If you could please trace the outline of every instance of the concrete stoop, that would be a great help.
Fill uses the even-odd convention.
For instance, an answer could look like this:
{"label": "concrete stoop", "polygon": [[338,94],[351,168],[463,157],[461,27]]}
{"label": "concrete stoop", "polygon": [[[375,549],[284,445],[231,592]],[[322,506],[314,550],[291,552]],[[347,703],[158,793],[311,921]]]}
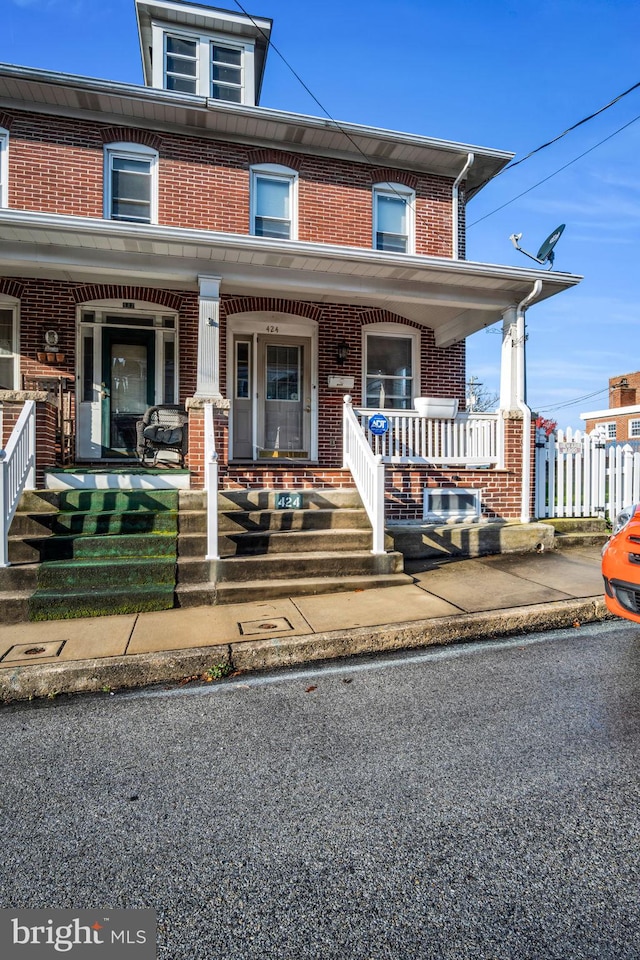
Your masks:
{"label": "concrete stoop", "polygon": [[551,527],[554,531],[553,542],[553,549],[560,550],[575,547],[596,545],[603,546],[609,537],[610,533],[605,519],[600,517],[587,517],[583,518],[561,518],[545,519],[540,522]]}
{"label": "concrete stoop", "polygon": [[388,552],[381,555],[371,554],[371,528],[358,493],[351,489],[302,490],[302,507],[298,509],[277,509],[275,490],[221,491],[218,499],[220,560],[210,562],[202,559],[206,553],[206,495],[195,491],[180,493],[180,509],[176,602],[181,607],[231,603],[396,586],[413,582],[403,572],[403,559],[387,537]]}
{"label": "concrete stoop", "polygon": [[387,529],[388,536],[395,550],[400,551],[406,560],[425,559],[471,558],[502,553],[517,553],[542,552],[554,549],[554,529],[547,524],[535,522],[525,524],[514,521],[481,521],[472,522],[452,522],[438,525],[418,522],[404,524],[399,522],[390,524]]}

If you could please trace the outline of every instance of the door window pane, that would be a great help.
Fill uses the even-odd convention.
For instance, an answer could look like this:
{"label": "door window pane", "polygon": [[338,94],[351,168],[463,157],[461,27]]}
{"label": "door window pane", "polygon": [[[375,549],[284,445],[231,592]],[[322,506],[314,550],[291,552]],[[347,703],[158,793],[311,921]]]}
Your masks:
{"label": "door window pane", "polygon": [[285,346],[267,345],[266,395],[268,400],[282,400],[294,402],[298,402],[300,397],[299,382],[300,375],[299,362],[299,348],[295,346]]}
{"label": "door window pane", "polygon": [[163,384],[163,395],[165,403],[175,403],[175,342],[173,338],[167,339],[164,342]]}
{"label": "door window pane", "polygon": [[410,409],[412,405],[413,384],[412,359],[412,338],[376,336],[368,335],[366,342],[367,356],[366,397],[365,402],[367,407],[376,407],[402,409]]}
{"label": "door window pane", "polygon": [[236,342],[236,399],[248,399],[250,395],[250,378],[249,355],[249,342]]}
{"label": "door window pane", "polygon": [[14,314],[12,309],[0,309],[0,389],[15,389],[16,385],[15,381],[14,336]]}

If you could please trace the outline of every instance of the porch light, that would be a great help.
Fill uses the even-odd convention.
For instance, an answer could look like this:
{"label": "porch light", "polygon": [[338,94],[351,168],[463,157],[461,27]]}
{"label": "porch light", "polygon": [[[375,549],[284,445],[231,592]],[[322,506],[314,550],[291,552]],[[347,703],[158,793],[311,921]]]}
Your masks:
{"label": "porch light", "polygon": [[340,365],[344,364],[348,357],[349,351],[349,346],[345,340],[341,340],[337,345],[336,350],[336,362]]}

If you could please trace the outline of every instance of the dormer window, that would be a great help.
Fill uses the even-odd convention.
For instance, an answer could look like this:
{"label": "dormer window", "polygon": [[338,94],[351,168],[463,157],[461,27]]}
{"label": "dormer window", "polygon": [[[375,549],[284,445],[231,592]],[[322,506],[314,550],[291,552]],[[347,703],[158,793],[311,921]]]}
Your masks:
{"label": "dormer window", "polygon": [[253,103],[253,43],[229,41],[225,38],[208,35],[192,35],[162,31],[158,26],[156,31],[162,33],[163,53],[162,76],[154,77],[154,85],[158,85],[167,90],[200,96],[232,103]]}
{"label": "dormer window", "polygon": [[135,0],[145,81],[145,85],[186,96],[190,95],[233,104],[258,106],[272,24],[270,19],[248,15],[241,11],[220,9],[189,0]]}

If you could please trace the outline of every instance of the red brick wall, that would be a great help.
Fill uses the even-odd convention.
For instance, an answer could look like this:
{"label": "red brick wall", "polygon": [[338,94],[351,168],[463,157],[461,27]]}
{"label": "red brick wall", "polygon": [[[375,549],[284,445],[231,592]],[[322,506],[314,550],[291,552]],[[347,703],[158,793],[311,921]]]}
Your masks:
{"label": "red brick wall", "polygon": [[[57,409],[48,402],[36,402],[36,488],[42,488],[44,481],[44,468],[55,465],[56,459],[56,443]],[[1,401],[2,413],[2,435],[0,439],[0,448],[5,448],[15,425],[24,407],[24,401]]]}
{"label": "red brick wall", "polygon": [[159,150],[159,223],[163,225],[245,234],[249,233],[249,167],[256,162],[280,162],[297,168],[299,175],[299,240],[372,248],[372,183],[392,179],[407,182],[416,190],[416,253],[450,258],[452,242],[452,179],[430,175],[408,174],[361,163],[304,155],[293,155],[274,150],[257,150],[247,145],[165,133],[144,135],[140,132],[86,121],[6,110],[6,121],[10,126],[9,206],[16,209],[99,218],[103,217],[103,150],[105,142],[127,139],[132,142],[143,140]]}

